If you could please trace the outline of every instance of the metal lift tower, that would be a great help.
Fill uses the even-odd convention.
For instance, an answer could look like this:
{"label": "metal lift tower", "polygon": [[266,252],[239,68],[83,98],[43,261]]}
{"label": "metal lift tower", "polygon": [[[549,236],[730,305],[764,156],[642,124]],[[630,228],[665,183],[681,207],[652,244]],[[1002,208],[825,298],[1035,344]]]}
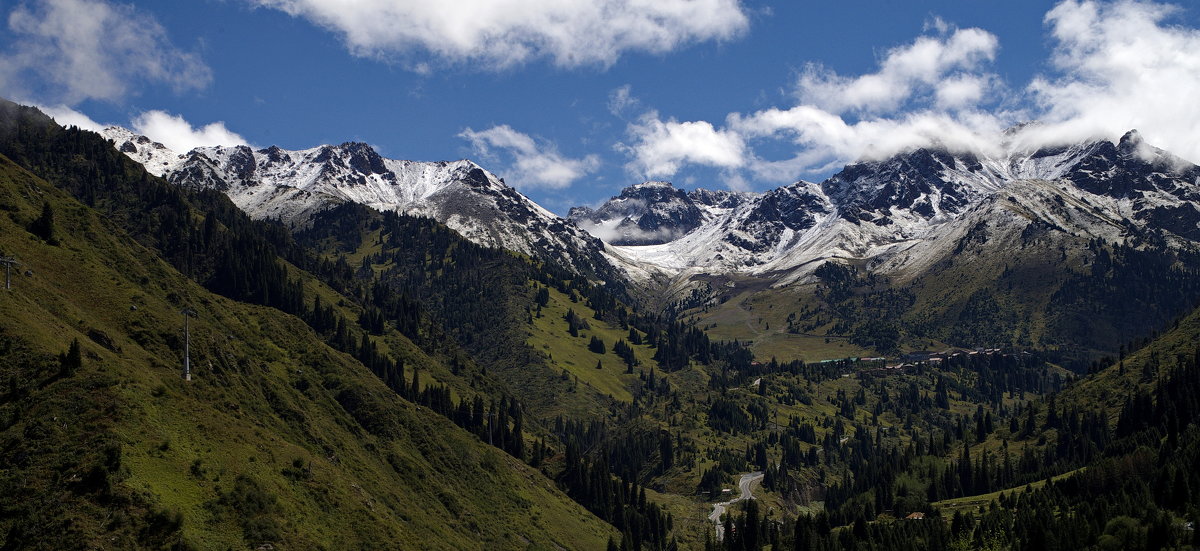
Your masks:
{"label": "metal lift tower", "polygon": [[5,264],[5,290],[11,290],[11,270],[14,265],[20,264],[14,257],[4,257],[0,259],[0,263]]}
{"label": "metal lift tower", "polygon": [[191,381],[190,364],[190,343],[189,318],[196,315],[196,312],[190,308],[185,308],[180,312],[184,317],[184,333],[185,339],[184,362],[184,377],[185,381]]}

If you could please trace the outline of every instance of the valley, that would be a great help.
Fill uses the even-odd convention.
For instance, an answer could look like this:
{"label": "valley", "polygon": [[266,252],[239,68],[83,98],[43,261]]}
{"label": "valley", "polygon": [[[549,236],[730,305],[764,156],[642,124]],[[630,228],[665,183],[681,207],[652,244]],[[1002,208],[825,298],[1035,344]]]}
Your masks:
{"label": "valley", "polygon": [[[1198,358],[1197,168],[1143,144],[1135,135],[991,160],[927,150],[847,167],[821,184],[802,182],[760,194],[678,190],[663,181],[633,186],[605,205],[558,218],[471,161],[425,164],[385,159],[363,143],[305,149],[200,148],[181,154],[119,128],[98,133],[60,126],[33,108],[4,103],[0,136],[2,255],[19,258],[23,270],[2,300],[0,439],[5,520],[0,520],[0,548],[86,548],[106,540],[127,548],[732,549],[1085,549],[1134,530],[1145,548],[1193,547],[1199,440],[1195,385]],[[181,309],[192,308],[192,382],[179,378]]]}

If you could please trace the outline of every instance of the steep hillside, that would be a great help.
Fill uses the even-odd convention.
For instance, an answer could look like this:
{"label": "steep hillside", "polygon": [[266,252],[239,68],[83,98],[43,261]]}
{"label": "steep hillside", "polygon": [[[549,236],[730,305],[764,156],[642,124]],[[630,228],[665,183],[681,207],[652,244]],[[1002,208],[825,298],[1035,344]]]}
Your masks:
{"label": "steep hillside", "polygon": [[[0,298],[0,351],[4,356],[0,405],[3,503],[0,546],[7,548],[252,548],[268,542],[283,548],[599,548],[611,536],[611,528],[572,502],[541,474],[432,411],[400,398],[356,358],[334,350],[307,323],[273,308],[242,303],[214,294],[183,275],[151,249],[126,233],[121,216],[103,216],[6,159],[0,157],[0,252],[20,260],[11,289]],[[103,156],[54,159],[45,148],[86,144],[89,135],[42,125],[35,111],[5,106],[5,150],[41,160],[48,173],[65,175],[77,161],[101,168]],[[98,172],[92,183],[96,205],[111,208],[116,197],[104,189],[137,170],[116,163],[117,172]],[[303,296],[322,294],[337,302],[334,291],[275,259]],[[193,381],[182,381],[182,308],[197,311],[189,326]],[[187,209],[196,228],[210,227],[219,236],[232,231],[211,211]],[[406,365],[435,365],[443,362],[409,345],[390,352]]]}

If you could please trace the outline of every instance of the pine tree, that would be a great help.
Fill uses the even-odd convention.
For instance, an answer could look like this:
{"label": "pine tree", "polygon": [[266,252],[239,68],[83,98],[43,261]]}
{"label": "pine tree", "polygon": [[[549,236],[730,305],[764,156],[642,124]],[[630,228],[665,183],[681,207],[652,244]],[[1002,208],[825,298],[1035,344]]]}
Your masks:
{"label": "pine tree", "polygon": [[75,373],[82,365],[81,349],[78,339],[74,339],[69,347],[67,352],[59,356],[60,366],[60,372],[62,376],[69,376]]}
{"label": "pine tree", "polygon": [[54,215],[53,210],[49,202],[44,202],[41,213],[37,219],[30,223],[28,230],[49,244],[56,246],[57,242],[54,236]]}

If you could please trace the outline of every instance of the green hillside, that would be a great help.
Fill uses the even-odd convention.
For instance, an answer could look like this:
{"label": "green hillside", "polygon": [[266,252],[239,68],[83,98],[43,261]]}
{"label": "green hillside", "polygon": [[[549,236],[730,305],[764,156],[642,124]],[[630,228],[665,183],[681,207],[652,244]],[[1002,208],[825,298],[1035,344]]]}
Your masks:
{"label": "green hillside", "polygon": [[[578,300],[572,301],[556,289],[546,288],[548,298],[546,306],[538,309],[538,316],[530,323],[528,344],[546,356],[547,360],[560,367],[585,386],[622,402],[631,402],[633,395],[632,390],[641,387],[639,377],[654,367],[653,350],[644,344],[630,345],[636,365],[631,366],[613,350],[614,344],[627,338],[629,332],[612,326],[603,319],[597,319],[593,310]],[[579,329],[577,336],[571,336],[566,318],[569,311],[587,324],[586,328]],[[602,353],[588,349],[592,336],[605,344]]]}
{"label": "green hillside", "polygon": [[[215,295],[188,279],[112,222],[4,158],[0,162],[0,253],[20,260],[11,289],[0,296],[0,442],[1,548],[253,548],[267,542],[287,549],[390,548],[473,549],[516,548],[600,548],[613,530],[567,498],[543,475],[426,409],[399,398],[357,360],[331,348],[301,320],[272,308],[246,304]],[[192,382],[181,380],[182,315],[185,306],[198,312],[191,324]],[[409,365],[435,365],[441,361],[408,348],[393,351]],[[53,216],[48,237],[35,222],[45,208]],[[78,341],[80,361],[58,359]]]}

